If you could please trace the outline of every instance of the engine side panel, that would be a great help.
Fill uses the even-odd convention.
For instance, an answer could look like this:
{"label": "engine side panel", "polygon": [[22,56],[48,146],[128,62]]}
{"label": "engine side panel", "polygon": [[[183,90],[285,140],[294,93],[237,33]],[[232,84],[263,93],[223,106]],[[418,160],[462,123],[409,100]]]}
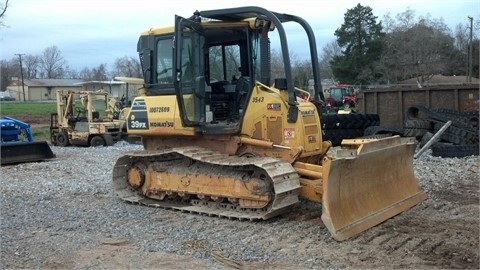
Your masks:
{"label": "engine side panel", "polygon": [[[128,133],[134,135],[157,136],[190,135],[194,135],[195,133],[193,128],[189,127],[183,127],[178,109],[178,104],[175,95],[165,95],[163,96],[143,96],[135,98],[132,104],[131,109],[127,117],[127,127]],[[192,101],[192,104],[187,104],[187,108],[191,108],[193,112],[193,100],[186,96],[185,101]]]}

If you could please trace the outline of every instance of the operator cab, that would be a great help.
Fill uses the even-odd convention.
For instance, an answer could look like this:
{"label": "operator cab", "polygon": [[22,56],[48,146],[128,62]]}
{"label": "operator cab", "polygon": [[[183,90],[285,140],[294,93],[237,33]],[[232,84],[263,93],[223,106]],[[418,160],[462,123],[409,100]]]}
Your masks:
{"label": "operator cab", "polygon": [[[240,131],[244,113],[256,81],[270,86],[270,44],[267,32],[279,27],[285,71],[284,86],[288,94],[288,102],[291,107],[288,114],[289,120],[295,123],[298,111],[285,34],[281,24],[286,21],[293,20],[305,27],[311,42],[310,46],[315,45],[312,32],[299,18],[289,15],[273,13],[258,7],[249,7],[197,12],[188,19],[176,15],[174,28],[151,29],[140,37],[137,49],[139,53],[143,71],[147,96],[176,95],[182,123],[184,127],[193,127],[199,132],[209,134],[234,134]],[[313,73],[319,69],[314,62]],[[316,52],[314,48],[311,55],[316,59]],[[319,78],[314,74],[314,80],[319,82]],[[316,87],[322,87],[317,82]],[[316,89],[316,93],[322,92]]]}
{"label": "operator cab", "polygon": [[[233,133],[239,130],[244,109],[253,86],[252,82],[256,79],[254,64],[248,59],[253,59],[252,54],[258,54],[258,48],[252,48],[252,42],[254,33],[247,22],[237,22],[226,25],[216,22],[199,23],[192,20],[177,17],[177,23],[179,28],[175,34],[171,33],[153,36],[141,36],[139,43],[139,50],[146,81],[147,95],[171,95],[176,94],[180,109],[184,126],[196,126],[204,132],[206,128],[209,133],[215,133],[215,129],[222,130],[229,130]],[[175,50],[175,46],[181,46],[181,50]],[[150,44],[154,44],[152,51]]]}

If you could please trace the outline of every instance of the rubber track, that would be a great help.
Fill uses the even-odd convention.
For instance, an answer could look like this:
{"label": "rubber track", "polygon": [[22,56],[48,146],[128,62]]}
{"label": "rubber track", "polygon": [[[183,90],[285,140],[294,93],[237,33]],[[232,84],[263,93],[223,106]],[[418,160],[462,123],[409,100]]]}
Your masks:
{"label": "rubber track", "polygon": [[446,158],[450,158],[455,157],[459,158],[469,156],[475,155],[478,156],[479,154],[479,146],[477,145],[451,145],[438,143],[433,145],[432,146],[432,156],[438,156]]}
{"label": "rubber track", "polygon": [[[298,202],[298,194],[300,186],[299,181],[299,176],[290,163],[276,159],[263,157],[245,158],[223,154],[198,147],[182,147],[160,151],[144,151],[129,153],[118,159],[113,171],[113,186],[118,197],[127,202],[141,204],[153,207],[163,208],[230,218],[254,220],[270,218],[285,212],[292,206]],[[202,163],[206,166],[222,166],[227,170],[235,170],[255,167],[268,175],[273,184],[273,191],[272,201],[265,207],[261,209],[244,209],[227,202],[221,203],[196,199],[185,200],[178,197],[175,199],[161,201],[145,197],[138,193],[127,184],[127,179],[126,174],[130,165],[137,161],[144,159],[160,161],[167,161],[179,156],[183,156]]]}

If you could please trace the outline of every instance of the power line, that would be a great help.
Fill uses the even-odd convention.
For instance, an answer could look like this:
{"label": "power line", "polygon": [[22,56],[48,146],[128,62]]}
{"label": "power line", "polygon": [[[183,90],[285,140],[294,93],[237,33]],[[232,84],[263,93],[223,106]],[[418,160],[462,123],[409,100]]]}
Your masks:
{"label": "power line", "polygon": [[472,58],[472,50],[473,52],[472,43],[472,39],[473,21],[473,17],[468,16],[468,18],[470,21],[470,29],[469,52],[468,69],[468,82],[471,83],[472,81],[472,65],[473,67]]}
{"label": "power line", "polygon": [[20,67],[21,75],[22,85],[23,95],[23,99],[24,103],[26,101],[25,96],[24,80],[23,69],[22,60],[22,56],[26,54],[14,54],[16,55],[19,57]]}

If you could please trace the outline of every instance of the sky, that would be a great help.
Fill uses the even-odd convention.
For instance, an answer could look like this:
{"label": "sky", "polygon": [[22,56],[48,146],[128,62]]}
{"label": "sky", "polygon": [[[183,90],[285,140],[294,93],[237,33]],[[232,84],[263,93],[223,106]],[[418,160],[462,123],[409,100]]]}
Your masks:
{"label": "sky", "polygon": [[[57,46],[70,68],[79,71],[85,67],[94,68],[107,63],[107,69],[113,69],[114,60],[127,56],[137,58],[136,46],[140,33],[152,27],[173,25],[175,15],[190,17],[195,10],[219,9],[253,5],[262,7],[272,11],[300,16],[310,24],[316,36],[317,48],[320,54],[325,45],[335,40],[334,31],[342,25],[345,13],[359,3],[363,6],[370,6],[379,23],[387,13],[393,18],[409,9],[414,11],[417,18],[428,16],[432,19],[442,19],[453,32],[459,23],[469,25],[468,16],[473,17],[475,21],[480,19],[480,0],[361,0],[352,1],[346,0],[323,1],[307,0],[295,0],[291,1],[277,0],[238,1],[224,0],[210,1],[188,0],[17,0],[10,0],[6,14],[2,19],[5,26],[0,29],[1,60],[8,60],[17,57],[16,54],[39,55],[49,46]],[[294,28],[287,29],[287,37],[289,37],[289,49],[300,57],[308,55],[308,47],[304,46],[303,35],[299,37]],[[0,0],[2,4],[6,1]]]}

